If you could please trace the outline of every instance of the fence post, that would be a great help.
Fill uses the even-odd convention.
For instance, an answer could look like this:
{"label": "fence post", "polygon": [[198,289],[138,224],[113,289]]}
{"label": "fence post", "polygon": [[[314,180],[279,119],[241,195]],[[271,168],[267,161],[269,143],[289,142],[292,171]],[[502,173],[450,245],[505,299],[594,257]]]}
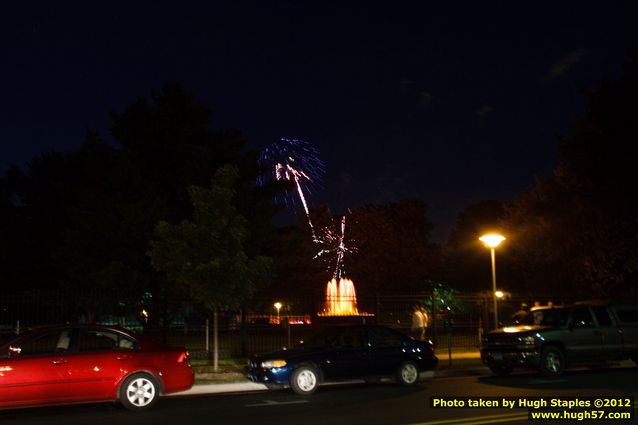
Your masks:
{"label": "fence post", "polygon": [[247,334],[246,311],[246,307],[242,305],[241,312],[240,337],[241,343],[241,355],[246,357],[247,347]]}
{"label": "fence post", "polygon": [[436,293],[433,289],[431,298],[432,300],[432,324],[433,336],[433,340],[435,347],[437,344],[437,339],[436,318]]}
{"label": "fence post", "polygon": [[219,348],[218,329],[219,325],[218,320],[218,308],[216,307],[214,308],[213,325],[213,344],[214,348],[213,361],[213,371],[218,373],[219,357]]}
{"label": "fence post", "polygon": [[207,353],[211,352],[210,351],[209,346],[209,319],[206,319],[205,324],[205,348]]}

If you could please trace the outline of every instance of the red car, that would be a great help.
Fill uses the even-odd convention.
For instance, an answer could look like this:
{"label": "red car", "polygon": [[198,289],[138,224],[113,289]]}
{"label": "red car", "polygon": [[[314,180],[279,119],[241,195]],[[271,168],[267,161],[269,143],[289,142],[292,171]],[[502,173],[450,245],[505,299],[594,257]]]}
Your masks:
{"label": "red car", "polygon": [[0,408],[10,408],[40,405],[106,401],[118,401],[129,410],[142,410],[151,407],[160,395],[186,390],[193,386],[194,374],[190,364],[188,352],[183,348],[166,346],[152,342],[135,333],[116,326],[84,325],[62,325],[41,327],[22,334],[0,345]]}

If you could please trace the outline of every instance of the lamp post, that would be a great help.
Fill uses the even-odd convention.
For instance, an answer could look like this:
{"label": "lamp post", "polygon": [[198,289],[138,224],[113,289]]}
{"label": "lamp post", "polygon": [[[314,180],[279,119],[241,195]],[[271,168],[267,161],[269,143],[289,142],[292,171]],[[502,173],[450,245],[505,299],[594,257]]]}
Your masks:
{"label": "lamp post", "polygon": [[[500,306],[499,302],[503,300],[505,296],[505,293],[500,290],[495,291],[495,293],[497,301],[497,305],[496,303],[497,308],[497,312],[498,313],[499,310]],[[497,314],[497,315],[498,318],[498,314]]]}
{"label": "lamp post", "polygon": [[283,305],[279,302],[276,302],[274,305],[277,311],[277,324],[281,323],[280,322],[280,310],[282,306]]}
{"label": "lamp post", "polygon": [[500,243],[506,239],[505,237],[499,234],[487,234],[480,237],[479,239],[486,247],[490,248],[491,252],[492,280],[492,292],[494,315],[494,320],[495,328],[498,328],[498,318],[496,281],[495,258],[495,249]]}

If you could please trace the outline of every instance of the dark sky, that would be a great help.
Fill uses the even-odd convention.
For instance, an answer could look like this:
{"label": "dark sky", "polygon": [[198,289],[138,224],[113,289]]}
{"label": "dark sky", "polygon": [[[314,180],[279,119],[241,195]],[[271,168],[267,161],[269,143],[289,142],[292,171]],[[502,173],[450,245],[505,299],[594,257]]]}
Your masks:
{"label": "dark sky", "polygon": [[383,203],[409,196],[422,197],[429,206],[437,240],[443,240],[461,207],[483,199],[509,200],[530,186],[536,177],[547,176],[556,164],[557,141],[584,107],[583,92],[617,76],[629,48],[638,47],[638,2],[585,1],[433,2],[266,1],[256,2],[73,2],[16,2],[0,11],[0,118],[1,138],[0,167],[13,163],[23,164],[40,152],[73,150],[80,145],[86,128],[93,128],[108,140],[109,110],[120,111],[137,97],[147,97],[168,81],[178,81],[214,109],[216,129],[240,128],[259,149],[281,137],[303,138],[317,146],[328,169],[321,190],[310,197],[311,203],[327,203],[335,212],[369,203]]}

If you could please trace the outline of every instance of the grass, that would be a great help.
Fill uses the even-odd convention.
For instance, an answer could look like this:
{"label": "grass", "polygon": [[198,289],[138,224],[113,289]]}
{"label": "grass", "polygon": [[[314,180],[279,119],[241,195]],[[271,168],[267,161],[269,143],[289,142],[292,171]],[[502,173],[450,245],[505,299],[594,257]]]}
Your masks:
{"label": "grass", "polygon": [[246,382],[247,378],[243,374],[243,369],[247,362],[247,359],[239,358],[224,358],[219,360],[218,365],[218,370],[214,371],[212,360],[191,360],[191,364],[195,373],[195,383],[198,384],[225,383],[240,382]]}

